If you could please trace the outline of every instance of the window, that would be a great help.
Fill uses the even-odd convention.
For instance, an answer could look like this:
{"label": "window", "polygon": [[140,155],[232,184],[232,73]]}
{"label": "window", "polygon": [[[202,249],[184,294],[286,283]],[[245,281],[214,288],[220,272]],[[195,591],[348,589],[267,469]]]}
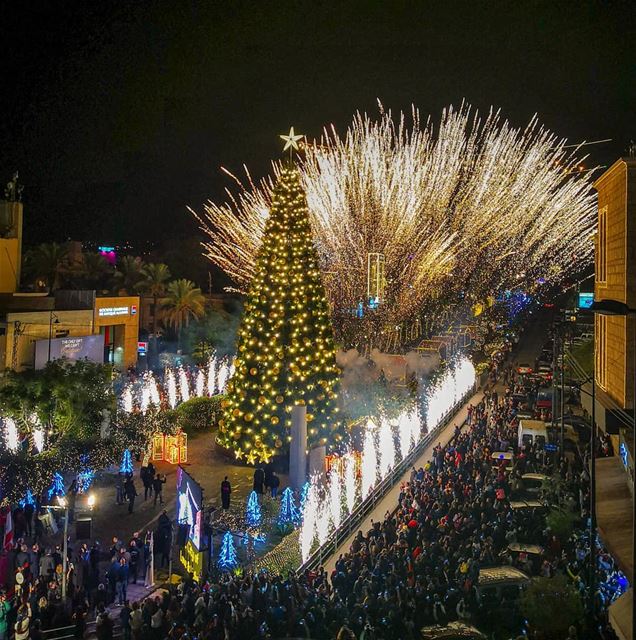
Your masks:
{"label": "window", "polygon": [[607,206],[606,206],[599,210],[598,221],[597,248],[596,277],[596,282],[601,283],[605,283],[607,280]]}
{"label": "window", "polygon": [[606,390],[607,368],[607,316],[597,314],[595,317],[595,328],[596,334],[595,347],[595,365],[596,381],[599,386]]}

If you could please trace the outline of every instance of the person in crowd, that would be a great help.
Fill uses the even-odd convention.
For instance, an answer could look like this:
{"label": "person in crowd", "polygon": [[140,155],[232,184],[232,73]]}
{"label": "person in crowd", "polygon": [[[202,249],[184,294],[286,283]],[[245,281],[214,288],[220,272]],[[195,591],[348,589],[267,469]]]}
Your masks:
{"label": "person in crowd", "polygon": [[165,475],[162,476],[161,474],[157,473],[153,481],[154,499],[154,506],[156,506],[158,499],[161,506],[163,504],[163,500],[162,495],[163,487],[166,483],[167,480]]}
{"label": "person in crowd", "polygon": [[225,476],[221,484],[221,496],[222,507],[225,511],[230,508],[231,486],[227,476]]}
{"label": "person in crowd", "polygon": [[124,485],[125,496],[128,501],[128,513],[131,514],[133,513],[135,499],[138,494],[131,475],[129,476],[126,481]]}

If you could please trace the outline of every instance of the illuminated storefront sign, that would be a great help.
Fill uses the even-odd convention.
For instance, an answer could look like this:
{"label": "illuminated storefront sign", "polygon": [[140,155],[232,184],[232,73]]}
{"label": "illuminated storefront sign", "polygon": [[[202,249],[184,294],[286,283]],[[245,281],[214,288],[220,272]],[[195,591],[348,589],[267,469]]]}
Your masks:
{"label": "illuminated storefront sign", "polygon": [[107,317],[118,316],[129,315],[129,306],[122,306],[120,307],[109,307],[99,308],[98,313],[99,317]]}

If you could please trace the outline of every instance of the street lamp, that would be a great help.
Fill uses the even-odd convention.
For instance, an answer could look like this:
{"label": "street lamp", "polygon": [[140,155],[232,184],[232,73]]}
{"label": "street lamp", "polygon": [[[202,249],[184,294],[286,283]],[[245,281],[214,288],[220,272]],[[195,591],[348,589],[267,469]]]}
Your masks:
{"label": "street lamp", "polygon": [[57,510],[64,510],[63,558],[62,592],[62,601],[66,603],[67,583],[67,566],[68,544],[68,531],[69,509],[68,502],[64,496],[57,496],[58,505],[43,505],[47,508]]}
{"label": "street lamp", "polygon": [[[633,416],[632,453],[632,492],[633,506],[632,529],[632,630],[631,638],[636,638],[636,587],[634,578],[635,574],[636,552],[636,475],[635,470],[636,456],[636,334],[635,332],[634,351],[633,392],[632,407]],[[625,303],[611,299],[594,301],[590,308],[595,314],[621,316],[636,316],[636,309],[631,308]]]}
{"label": "street lamp", "polygon": [[[53,324],[59,324],[60,321],[56,314],[51,310],[50,312],[49,323],[48,349],[48,354],[47,363],[51,363],[51,350],[52,332],[52,328]],[[56,319],[53,321],[54,317]]]}

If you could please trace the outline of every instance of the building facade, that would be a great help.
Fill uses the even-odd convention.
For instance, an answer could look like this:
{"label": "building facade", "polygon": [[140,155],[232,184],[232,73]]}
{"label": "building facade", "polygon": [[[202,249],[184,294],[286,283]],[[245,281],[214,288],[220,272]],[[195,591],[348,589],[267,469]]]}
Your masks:
{"label": "building facade", "polygon": [[[633,585],[634,567],[632,553],[632,517],[634,486],[634,461],[636,457],[633,446],[634,389],[636,333],[636,318],[632,316],[614,316],[595,314],[595,331],[594,373],[596,385],[594,412],[598,428],[611,434],[615,449],[615,456],[602,458],[596,461],[596,512],[599,535]],[[636,309],[636,159],[624,158],[617,161],[594,182],[598,197],[598,225],[595,250],[595,277],[594,294],[595,300],[616,300]],[[609,620],[618,637],[624,640],[631,638],[632,590],[631,589],[609,607]]]}

